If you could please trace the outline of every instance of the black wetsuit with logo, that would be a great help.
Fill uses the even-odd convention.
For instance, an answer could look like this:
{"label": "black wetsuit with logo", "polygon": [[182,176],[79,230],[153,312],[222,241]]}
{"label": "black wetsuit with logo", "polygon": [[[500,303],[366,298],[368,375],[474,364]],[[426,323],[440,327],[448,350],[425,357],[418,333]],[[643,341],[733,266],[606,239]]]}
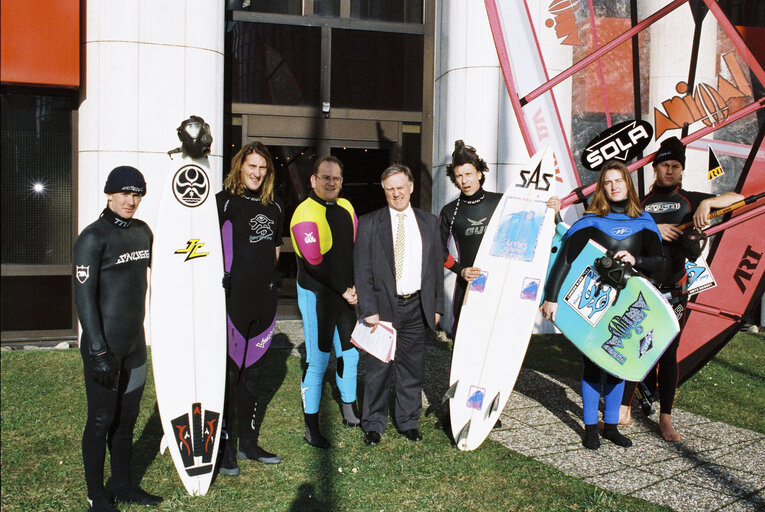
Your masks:
{"label": "black wetsuit with logo", "polygon": [[462,194],[456,199],[443,207],[440,214],[440,231],[443,245],[448,252],[448,244],[450,237],[454,239],[457,250],[457,259],[449,254],[444,266],[456,274],[452,313],[453,311],[452,332],[456,331],[464,297],[467,287],[467,281],[460,276],[463,269],[473,266],[485,230],[503,194],[485,191],[481,188],[471,196],[466,196]]}
{"label": "black wetsuit with logo", "polygon": [[[226,294],[228,357],[227,362],[226,410],[225,419],[226,426],[236,410],[239,449],[252,454],[256,446],[262,415],[257,414],[258,383],[264,354],[269,349],[276,320],[277,300],[277,289],[275,281],[276,249],[281,243],[284,208],[277,196],[267,206],[262,203],[259,192],[252,192],[245,188],[243,196],[232,195],[226,191],[219,192],[216,196],[224,254],[224,269],[231,276]],[[233,433],[229,427],[227,434]]]}
{"label": "black wetsuit with logo", "polygon": [[[704,199],[714,197],[713,194],[686,191],[678,186],[663,187],[655,185],[640,205],[654,220],[657,224],[669,224],[678,225],[691,221],[693,213]],[[684,324],[687,295],[685,260],[682,244],[682,237],[671,242],[662,240],[662,249],[668,263],[660,272],[651,273],[650,277],[658,283],[659,289],[669,301],[673,308],[682,328]],[[650,392],[654,393],[658,385],[660,401],[660,413],[671,414],[679,374],[678,370],[677,353],[680,337],[679,333],[662,355],[657,364],[644,380]],[[636,383],[627,383],[622,404],[627,405],[631,403]]]}
{"label": "black wetsuit with logo", "polygon": [[[83,230],[74,245],[74,283],[75,301],[82,329],[81,346],[88,411],[82,442],[82,448],[88,494],[92,498],[105,493],[103,482],[105,452],[108,436],[113,487],[129,485],[133,431],[146,378],[146,350],[144,330],[145,305],[147,286],[147,270],[150,265],[153,236],[148,225],[137,219],[123,219],[107,208],[98,219]],[[100,353],[106,349],[112,353],[119,365],[119,381],[116,389],[109,389],[95,382],[92,375],[91,355]]]}

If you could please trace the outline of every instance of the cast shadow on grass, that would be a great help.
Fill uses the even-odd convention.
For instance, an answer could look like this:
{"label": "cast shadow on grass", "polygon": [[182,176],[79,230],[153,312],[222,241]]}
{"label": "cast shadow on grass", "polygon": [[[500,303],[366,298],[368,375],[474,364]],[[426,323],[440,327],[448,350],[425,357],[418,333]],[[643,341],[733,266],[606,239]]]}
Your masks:
{"label": "cast shadow on grass", "polygon": [[[338,449],[333,422],[337,421],[337,416],[329,413],[331,406],[340,409],[342,401],[336,383],[336,358],[333,348],[330,352],[330,357],[323,381],[330,384],[332,399],[333,404],[327,403],[326,396],[322,397],[319,412],[319,425],[322,433],[330,443],[331,447],[327,449],[310,447],[311,456],[313,460],[311,481],[302,483],[299,487],[295,498],[288,509],[290,512],[295,511],[305,512],[335,510],[339,507],[335,499],[335,482],[336,466],[333,455],[334,450]],[[301,359],[301,368],[305,369],[307,365],[305,343],[296,347]],[[290,355],[290,351],[283,351],[286,357]],[[290,383],[289,385],[298,385],[301,383]],[[299,442],[306,443],[302,438]]]}
{"label": "cast shadow on grass", "polygon": [[157,456],[159,452],[160,443],[163,436],[163,430],[156,400],[153,404],[153,410],[142,430],[139,438],[134,442],[131,472],[132,481],[137,485],[139,485],[146,473],[148,468]]}
{"label": "cast shadow on grass", "polygon": [[[286,362],[292,348],[292,346],[287,336],[281,332],[273,336],[271,346],[264,356],[263,369],[259,381],[257,396],[257,402],[258,412],[255,418],[253,426],[255,432],[256,440],[259,436],[263,421],[266,416],[269,405],[273,399],[276,392],[280,389],[284,382],[287,372],[287,366]],[[264,447],[267,451],[269,447]]]}

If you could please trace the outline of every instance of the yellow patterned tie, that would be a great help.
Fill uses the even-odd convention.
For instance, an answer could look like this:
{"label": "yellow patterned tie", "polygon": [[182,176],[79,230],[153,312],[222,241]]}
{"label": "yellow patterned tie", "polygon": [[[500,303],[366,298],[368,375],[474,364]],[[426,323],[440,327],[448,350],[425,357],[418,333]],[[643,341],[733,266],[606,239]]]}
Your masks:
{"label": "yellow patterned tie", "polygon": [[403,274],[405,246],[405,231],[404,222],[405,214],[401,213],[398,213],[398,221],[397,232],[394,247],[395,273],[395,277],[397,281],[400,280]]}

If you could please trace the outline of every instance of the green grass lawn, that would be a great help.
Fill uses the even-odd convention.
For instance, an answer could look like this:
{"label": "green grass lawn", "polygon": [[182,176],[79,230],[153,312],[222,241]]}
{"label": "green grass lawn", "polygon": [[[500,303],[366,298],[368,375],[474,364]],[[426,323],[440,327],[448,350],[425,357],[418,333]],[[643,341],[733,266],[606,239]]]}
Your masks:
{"label": "green grass lawn", "polygon": [[[423,422],[424,442],[412,443],[399,436],[390,425],[380,445],[371,448],[363,445],[361,430],[344,427],[327,383],[321,416],[325,431],[335,448],[321,452],[303,442],[303,420],[299,393],[300,361],[283,351],[269,351],[263,403],[268,402],[260,438],[263,447],[280,455],[285,462],[271,467],[250,461],[241,462],[241,477],[218,477],[205,497],[189,497],[179,481],[168,454],[158,454],[161,433],[150,372],[135,435],[133,476],[145,489],[164,496],[166,502],[152,510],[215,511],[497,511],[521,510],[542,511],[655,511],[667,509],[605,491],[487,441],[475,452],[459,452],[442,433],[434,429],[432,421]],[[2,402],[2,512],[86,510],[80,443],[86,408],[79,351],[2,352],[1,398]],[[139,507],[122,506],[121,510],[147,510]]]}
{"label": "green grass lawn", "polygon": [[[712,360],[678,389],[675,404],[678,408],[733,425],[765,434],[765,338],[765,334],[737,333]],[[548,374],[575,379],[579,379],[581,368],[581,356],[577,349],[561,335],[533,335],[523,366]]]}

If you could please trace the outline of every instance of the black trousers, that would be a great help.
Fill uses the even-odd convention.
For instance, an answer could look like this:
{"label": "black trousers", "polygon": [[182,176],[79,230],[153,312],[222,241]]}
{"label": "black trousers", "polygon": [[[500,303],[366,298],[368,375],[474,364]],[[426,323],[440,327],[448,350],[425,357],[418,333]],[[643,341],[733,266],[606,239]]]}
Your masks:
{"label": "black trousers", "polygon": [[428,328],[423,312],[419,295],[408,300],[398,300],[396,314],[399,321],[394,327],[397,332],[397,345],[394,360],[388,363],[384,363],[373,356],[366,354],[366,367],[364,397],[362,412],[362,427],[364,431],[384,432],[387,425],[389,394],[394,371],[396,379],[395,394],[395,419],[398,430],[403,431],[417,428],[422,409],[422,400],[421,395],[424,370],[424,349]]}

